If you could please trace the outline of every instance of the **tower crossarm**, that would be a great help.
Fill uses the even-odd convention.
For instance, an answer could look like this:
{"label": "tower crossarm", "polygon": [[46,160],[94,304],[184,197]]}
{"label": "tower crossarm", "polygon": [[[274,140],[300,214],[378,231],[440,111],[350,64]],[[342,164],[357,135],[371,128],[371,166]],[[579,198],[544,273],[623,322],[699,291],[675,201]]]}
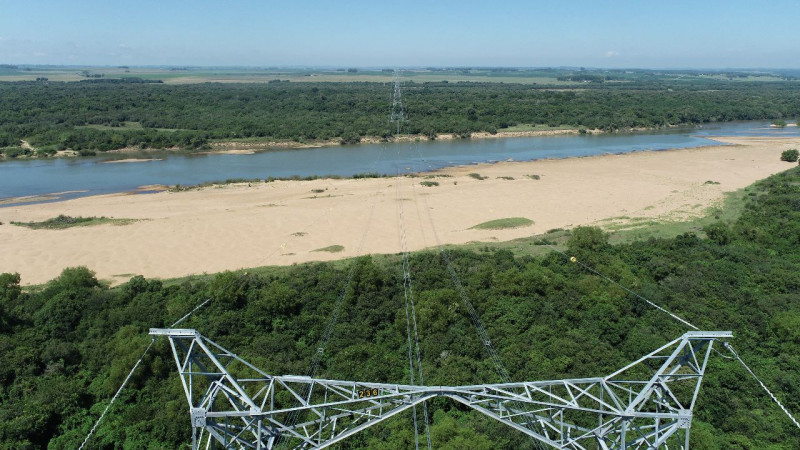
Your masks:
{"label": "tower crossarm", "polygon": [[150,334],[168,337],[190,408],[195,439],[218,441],[228,448],[272,448],[282,442],[292,447],[313,448],[326,447],[434,397],[446,397],[476,410],[555,448],[574,449],[655,448],[687,448],[693,410],[714,341],[732,338],[731,332],[690,332],[605,377],[458,386],[422,386],[323,379],[290,375],[276,376],[270,375],[192,329],[153,329]]}

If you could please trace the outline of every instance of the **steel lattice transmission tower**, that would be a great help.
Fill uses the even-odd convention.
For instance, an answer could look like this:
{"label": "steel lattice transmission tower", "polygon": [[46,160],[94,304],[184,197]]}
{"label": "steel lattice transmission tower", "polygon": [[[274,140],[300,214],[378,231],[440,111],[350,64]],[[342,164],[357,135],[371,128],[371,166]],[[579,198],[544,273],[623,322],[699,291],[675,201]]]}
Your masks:
{"label": "steel lattice transmission tower", "polygon": [[[712,347],[716,340],[726,341],[733,336],[729,331],[699,331],[689,332],[612,374],[603,377],[464,386],[421,386],[319,379],[302,376],[276,376],[270,375],[192,329],[151,329],[149,334],[168,338],[190,409],[194,448],[213,448],[217,444],[234,449],[271,449],[279,442],[292,448],[324,448],[434,397],[443,396],[470,407],[554,448],[563,449],[688,449],[692,414]],[[288,420],[290,415],[297,415],[300,420]]]}
{"label": "steel lattice transmission tower", "polygon": [[401,83],[399,73],[396,69],[394,76],[394,86],[391,112],[389,121],[395,123],[398,136],[400,133],[401,122],[405,121],[401,95]]}

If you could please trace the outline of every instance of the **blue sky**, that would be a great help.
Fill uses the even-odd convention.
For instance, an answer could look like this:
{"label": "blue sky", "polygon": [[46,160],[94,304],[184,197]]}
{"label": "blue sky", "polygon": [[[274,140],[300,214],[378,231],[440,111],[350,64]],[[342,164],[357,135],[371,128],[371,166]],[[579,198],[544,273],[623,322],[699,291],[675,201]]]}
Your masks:
{"label": "blue sky", "polygon": [[0,63],[29,64],[142,65],[351,66],[569,66],[671,68],[800,68],[800,2],[779,0],[764,2],[731,0],[613,1],[468,1],[443,0],[391,2],[367,1],[170,0],[108,1],[0,0]]}

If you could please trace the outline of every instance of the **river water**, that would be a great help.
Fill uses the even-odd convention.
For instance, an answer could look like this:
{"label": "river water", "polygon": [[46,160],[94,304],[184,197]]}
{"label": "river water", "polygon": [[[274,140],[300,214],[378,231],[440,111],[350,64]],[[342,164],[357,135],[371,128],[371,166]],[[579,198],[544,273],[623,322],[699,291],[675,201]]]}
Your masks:
{"label": "river water", "polygon": [[710,136],[800,136],[800,127],[789,127],[781,129],[769,127],[769,122],[753,121],[706,125],[702,127],[629,134],[578,135],[441,141],[425,141],[414,143],[356,145],[295,150],[276,150],[247,155],[214,154],[206,155],[170,155],[161,160],[132,163],[106,163],[112,158],[100,156],[93,158],[6,161],[0,164],[0,206],[19,204],[7,201],[11,198],[59,193],[58,200],[90,195],[130,191],[149,185],[189,185],[232,178],[255,178],[324,175],[349,176],[366,172],[385,174],[509,160],[524,161],[547,158],[560,158],[717,145]]}

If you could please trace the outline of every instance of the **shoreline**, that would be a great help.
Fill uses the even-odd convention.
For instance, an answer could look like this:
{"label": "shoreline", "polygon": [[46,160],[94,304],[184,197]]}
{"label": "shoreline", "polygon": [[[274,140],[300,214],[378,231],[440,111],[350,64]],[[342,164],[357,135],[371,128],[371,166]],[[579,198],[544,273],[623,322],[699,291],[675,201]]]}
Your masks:
{"label": "shoreline", "polygon": [[[420,251],[440,243],[457,245],[472,242],[500,242],[540,234],[550,229],[589,225],[603,226],[628,221],[680,221],[704,215],[708,209],[721,204],[727,192],[736,191],[770,175],[797,166],[778,160],[782,150],[800,147],[800,138],[734,138],[718,138],[723,145],[694,148],[518,162],[502,162],[445,168],[416,176],[346,179],[323,179],[214,186],[179,192],[166,191],[148,195],[106,194],[58,202],[0,207],[0,272],[19,272],[25,285],[37,285],[55,278],[65,267],[86,266],[113,285],[125,282],[135,273],[150,278],[169,278],[247,268],[343,259],[365,254],[390,254],[399,252],[398,208],[403,205],[408,251]],[[125,226],[102,225],[60,230],[30,230],[9,223],[45,221],[62,214],[74,217],[106,217],[138,220]],[[475,224],[512,217],[524,217],[534,222],[526,227],[497,230],[474,229]],[[338,254],[315,250],[343,246]]]}
{"label": "shoreline", "polygon": [[[213,180],[192,185],[182,185],[178,184],[168,185],[161,184],[140,186],[133,190],[126,190],[115,192],[93,194],[76,198],[87,198],[101,196],[125,195],[166,191],[173,192],[183,192],[239,184],[265,183],[269,182],[282,181],[296,182],[318,180],[348,180],[364,178],[377,179],[383,178],[388,179],[396,178],[396,175],[384,174],[379,174],[375,176],[363,177],[356,176],[318,175],[291,177],[274,177],[270,180],[258,178],[250,179],[235,179],[235,181]],[[541,161],[554,161],[593,158],[652,152],[669,152],[732,145],[723,141],[729,137],[708,137],[707,139],[716,143],[694,147],[671,148],[652,150],[635,150],[628,152],[608,153],[597,155],[583,155],[563,157],[549,157],[526,160],[501,160],[481,162],[406,173],[404,176],[416,176],[435,175],[448,169],[467,168],[477,168],[505,163],[527,163]],[[28,204],[45,202],[70,201],[76,197],[60,200],[62,194],[89,192],[85,190],[78,190],[4,198],[0,199],[0,209],[5,205]],[[164,160],[161,158],[127,158],[127,159],[103,161],[102,164],[150,162]],[[247,150],[228,150],[230,151],[201,153],[202,154],[235,154],[250,155],[258,152]]]}
{"label": "shoreline", "polygon": [[[174,155],[251,154],[264,151],[294,149],[309,149],[342,146],[341,139],[330,139],[326,140],[297,141],[287,140],[266,140],[262,141],[236,140],[220,141],[208,143],[211,149],[191,150],[176,148],[165,148],[161,149],[129,147],[99,152],[92,156],[82,156],[75,150],[61,150],[50,156],[29,155],[12,158],[0,155],[0,163],[14,161],[91,158],[100,158],[104,156],[138,155],[142,158],[126,158],[118,160],[112,158],[101,163],[126,162],[139,162],[150,159],[160,160],[159,156]],[[639,128],[630,128],[613,131],[605,131],[597,129],[559,128],[540,130],[499,131],[495,133],[485,132],[472,132],[468,138],[463,138],[453,133],[437,134],[435,140],[447,141],[465,139],[508,139],[528,137],[579,135],[582,129],[587,135],[612,134],[634,134],[687,127],[670,125],[665,127]],[[427,141],[432,140],[424,135],[401,135],[386,139],[376,136],[366,136],[361,138],[359,142],[345,145],[363,145],[386,143],[403,143]],[[36,150],[26,142],[30,150]]]}

